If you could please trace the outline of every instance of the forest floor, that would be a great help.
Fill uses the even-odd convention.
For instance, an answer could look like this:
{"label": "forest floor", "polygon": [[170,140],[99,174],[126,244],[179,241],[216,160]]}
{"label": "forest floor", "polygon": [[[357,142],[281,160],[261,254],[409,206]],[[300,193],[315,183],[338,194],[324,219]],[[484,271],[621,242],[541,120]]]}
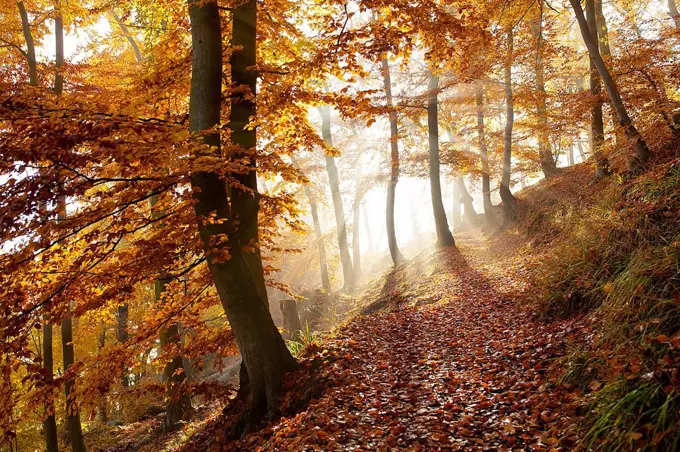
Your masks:
{"label": "forest floor", "polygon": [[575,390],[556,382],[551,370],[577,341],[583,341],[589,330],[583,317],[551,323],[535,319],[531,309],[522,302],[532,271],[540,261],[539,255],[517,252],[519,243],[511,237],[491,241],[484,235],[468,233],[457,237],[458,250],[427,250],[379,279],[380,283],[368,289],[364,296],[371,303],[365,311],[376,311],[369,315],[356,316],[307,354],[309,361],[323,361],[314,378],[323,386],[302,412],[285,417],[236,442],[226,442],[221,434],[225,420],[217,416],[209,426],[179,447],[183,450],[211,449],[232,450],[480,450],[548,450],[572,446],[577,441]]}

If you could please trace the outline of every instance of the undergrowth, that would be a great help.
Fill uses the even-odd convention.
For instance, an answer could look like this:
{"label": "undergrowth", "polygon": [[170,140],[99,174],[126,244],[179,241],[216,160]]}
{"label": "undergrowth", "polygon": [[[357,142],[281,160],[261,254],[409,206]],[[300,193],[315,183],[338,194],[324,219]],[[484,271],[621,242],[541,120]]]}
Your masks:
{"label": "undergrowth", "polygon": [[625,181],[614,178],[594,186],[579,187],[589,193],[544,207],[533,205],[529,207],[522,226],[527,237],[536,244],[549,246],[550,253],[541,265],[535,281],[540,293],[538,310],[545,318],[561,318],[587,312],[597,331],[590,344],[574,350],[564,358],[562,383],[582,392],[585,417],[583,448],[597,450],[680,450],[680,444],[680,228],[680,165],[677,161],[660,164],[635,180]]}

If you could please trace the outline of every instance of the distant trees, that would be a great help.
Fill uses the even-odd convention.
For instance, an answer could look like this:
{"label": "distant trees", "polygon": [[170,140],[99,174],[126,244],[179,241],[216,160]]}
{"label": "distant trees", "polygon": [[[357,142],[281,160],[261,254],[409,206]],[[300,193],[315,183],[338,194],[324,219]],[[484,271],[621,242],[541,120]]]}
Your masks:
{"label": "distant trees", "polygon": [[500,196],[503,203],[504,219],[507,221],[514,219],[516,212],[516,199],[510,189],[512,157],[513,132],[514,122],[514,105],[512,79],[512,66],[514,59],[514,32],[511,27],[506,33],[507,41],[506,39],[507,51],[504,66],[504,80],[506,111],[504,137],[504,147],[502,173],[502,177],[500,185]]}

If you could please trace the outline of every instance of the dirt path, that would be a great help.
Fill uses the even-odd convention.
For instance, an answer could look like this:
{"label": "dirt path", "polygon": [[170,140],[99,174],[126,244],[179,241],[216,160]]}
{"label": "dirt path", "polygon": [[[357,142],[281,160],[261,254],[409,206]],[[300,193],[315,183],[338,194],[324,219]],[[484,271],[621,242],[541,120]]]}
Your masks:
{"label": "dirt path", "polygon": [[548,450],[557,446],[558,438],[565,438],[570,394],[549,381],[548,368],[562,354],[575,329],[569,322],[549,324],[534,321],[529,313],[519,308],[509,297],[512,292],[524,290],[522,280],[493,269],[503,265],[503,260],[489,252],[479,239],[469,238],[460,244],[462,255],[451,251],[434,253],[410,263],[402,272],[408,275],[385,295],[401,301],[392,310],[353,320],[327,347],[329,382],[324,394],[296,417],[282,420],[266,432],[248,437],[233,448],[258,448],[276,450],[386,450],[394,449],[429,450]]}

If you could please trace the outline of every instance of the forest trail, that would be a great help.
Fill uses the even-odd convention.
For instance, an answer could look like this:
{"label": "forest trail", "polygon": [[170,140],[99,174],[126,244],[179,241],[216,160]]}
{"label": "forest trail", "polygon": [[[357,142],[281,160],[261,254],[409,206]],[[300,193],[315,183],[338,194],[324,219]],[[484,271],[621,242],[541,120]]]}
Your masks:
{"label": "forest trail", "polygon": [[417,450],[500,450],[522,448],[529,450],[549,450],[569,436],[570,392],[548,380],[548,369],[565,351],[577,335],[574,321],[547,323],[534,320],[530,312],[520,307],[513,298],[527,288],[524,272],[530,271],[531,264],[522,265],[515,253],[489,249],[481,236],[457,238],[460,253],[452,249],[423,253],[398,269],[402,280],[395,284],[389,276],[384,279],[390,288],[381,292],[394,302],[389,311],[355,318],[331,340],[324,342],[321,356],[326,358],[327,384],[319,400],[312,401],[305,411],[292,418],[285,418],[264,431],[249,436],[231,447],[270,450],[385,450],[393,448]]}

